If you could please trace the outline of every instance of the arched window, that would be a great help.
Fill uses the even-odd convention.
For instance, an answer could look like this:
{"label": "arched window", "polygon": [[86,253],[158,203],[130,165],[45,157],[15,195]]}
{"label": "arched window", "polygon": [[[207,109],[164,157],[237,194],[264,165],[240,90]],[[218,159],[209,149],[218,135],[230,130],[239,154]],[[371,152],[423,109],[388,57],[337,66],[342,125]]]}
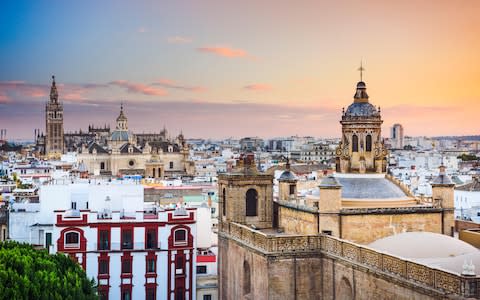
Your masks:
{"label": "arched window", "polygon": [[226,214],[226,190],[227,189],[223,188],[222,199],[223,203],[222,201],[222,208],[223,216],[227,215]]}
{"label": "arched window", "polygon": [[358,139],[357,135],[354,134],[352,137],[352,152],[358,152]]}
{"label": "arched window", "polygon": [[183,245],[187,244],[187,231],[184,229],[176,229],[174,233],[174,245]]}
{"label": "arched window", "polygon": [[156,176],[156,170],[154,167],[152,170],[152,177],[155,178]]}
{"label": "arched window", "polygon": [[251,292],[251,280],[250,267],[248,262],[246,261],[244,261],[243,268],[243,292],[245,296]]}
{"label": "arched window", "polygon": [[105,170],[105,162],[101,162],[100,164],[100,168],[101,170]]}
{"label": "arched window", "polygon": [[72,248],[77,248],[79,247],[79,243],[80,237],[79,233],[77,232],[70,231],[70,232],[65,233],[65,247]]}
{"label": "arched window", "polygon": [[372,150],[372,138],[370,134],[366,136],[366,150],[367,152],[371,152]]}
{"label": "arched window", "polygon": [[246,216],[257,216],[257,210],[258,194],[256,190],[254,189],[249,189],[246,194]]}

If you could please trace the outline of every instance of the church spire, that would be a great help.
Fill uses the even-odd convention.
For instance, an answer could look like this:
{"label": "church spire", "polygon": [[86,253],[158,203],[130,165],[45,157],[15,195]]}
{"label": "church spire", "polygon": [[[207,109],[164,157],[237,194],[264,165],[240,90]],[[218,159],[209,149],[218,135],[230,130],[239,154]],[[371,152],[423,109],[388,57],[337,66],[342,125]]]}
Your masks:
{"label": "church spire", "polygon": [[55,76],[53,74],[52,77],[52,83],[50,95],[50,102],[57,103],[58,101],[58,92],[56,86],[55,80]]}

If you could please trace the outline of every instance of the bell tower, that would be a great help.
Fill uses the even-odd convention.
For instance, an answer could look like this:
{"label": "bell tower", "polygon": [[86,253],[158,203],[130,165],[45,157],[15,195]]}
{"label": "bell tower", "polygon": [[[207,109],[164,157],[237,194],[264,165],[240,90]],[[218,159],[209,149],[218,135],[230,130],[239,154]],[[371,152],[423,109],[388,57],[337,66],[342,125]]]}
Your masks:
{"label": "bell tower", "polygon": [[63,116],[63,105],[58,100],[58,93],[55,81],[55,76],[52,76],[52,82],[50,94],[50,99],[46,106],[46,127],[45,150],[45,154],[48,156],[53,156],[58,157],[63,153],[64,147],[64,139]]}
{"label": "bell tower", "polygon": [[363,79],[363,73],[364,69],[362,64],[359,69],[361,79],[357,84],[354,96],[354,101],[347,109],[342,111],[342,118],[340,122],[342,125],[342,136],[341,141],[336,150],[336,171],[342,173],[382,173],[386,172],[386,161],[387,151],[384,146],[381,136],[381,127],[382,121],[379,107],[377,108],[369,102],[369,97],[366,90],[366,85]]}
{"label": "bell tower", "polygon": [[254,155],[255,154],[251,153],[241,156],[237,165],[237,169],[233,172],[219,175],[218,184],[218,192],[220,197],[219,206],[219,210],[220,230],[230,222],[235,222],[241,224],[258,228],[272,228],[273,202],[273,175],[261,173],[256,170]]}

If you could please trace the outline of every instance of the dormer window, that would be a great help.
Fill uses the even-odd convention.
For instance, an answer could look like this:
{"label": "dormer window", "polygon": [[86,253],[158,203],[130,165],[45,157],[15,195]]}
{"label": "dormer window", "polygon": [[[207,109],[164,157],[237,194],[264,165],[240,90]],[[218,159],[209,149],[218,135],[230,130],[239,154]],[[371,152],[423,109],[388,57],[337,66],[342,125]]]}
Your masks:
{"label": "dormer window", "polygon": [[174,233],[174,245],[177,246],[183,245],[187,245],[187,231],[184,229],[176,229]]}
{"label": "dormer window", "polygon": [[65,239],[64,237],[65,243],[65,248],[79,248],[79,244],[80,236],[78,232],[71,231],[66,233],[65,234]]}

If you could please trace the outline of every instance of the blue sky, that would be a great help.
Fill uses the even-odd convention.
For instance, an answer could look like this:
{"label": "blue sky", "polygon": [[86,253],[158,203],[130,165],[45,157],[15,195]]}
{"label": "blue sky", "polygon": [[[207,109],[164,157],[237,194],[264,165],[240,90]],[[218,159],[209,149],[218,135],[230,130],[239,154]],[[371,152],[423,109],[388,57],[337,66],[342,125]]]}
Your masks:
{"label": "blue sky", "polygon": [[65,111],[65,127],[67,131],[86,127],[90,124],[113,123],[118,113],[120,102],[124,102],[131,129],[137,132],[158,131],[165,125],[175,134],[182,130],[187,137],[204,137],[306,135],[336,137],[340,131],[339,122],[341,109],[351,103],[358,74],[356,70],[362,58],[366,69],[365,77],[372,103],[383,108],[384,135],[388,135],[388,127],[395,123],[402,123],[408,135],[478,134],[475,111],[480,107],[480,39],[480,2],[471,0],[454,3],[448,0],[387,2],[378,0],[360,1],[185,1],[172,1],[3,1],[0,16],[0,128],[7,128],[10,138],[30,138],[34,128],[44,129],[44,105],[48,98],[51,75],[55,73]]}

